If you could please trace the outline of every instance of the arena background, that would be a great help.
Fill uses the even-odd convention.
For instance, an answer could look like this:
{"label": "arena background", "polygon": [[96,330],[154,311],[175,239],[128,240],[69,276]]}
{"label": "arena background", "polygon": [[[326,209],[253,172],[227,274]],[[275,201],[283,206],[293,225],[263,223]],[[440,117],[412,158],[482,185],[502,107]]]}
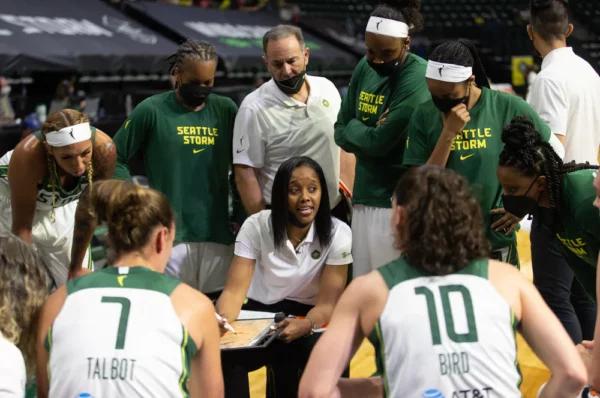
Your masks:
{"label": "arena background", "polygon": [[[15,115],[14,120],[0,122],[0,155],[11,149],[21,140],[24,121],[49,114],[52,110],[67,106],[82,109],[96,127],[113,136],[135,106],[146,97],[170,89],[172,84],[164,60],[186,38],[207,40],[216,45],[220,59],[214,92],[230,97],[239,105],[244,97],[269,77],[262,61],[262,35],[270,28],[283,22],[296,24],[302,28],[312,53],[307,73],[328,77],[344,93],[354,66],[364,53],[363,34],[368,16],[378,2],[359,0],[171,0],[162,1],[77,0],[0,0],[0,76],[6,77],[12,89],[9,98]],[[450,39],[466,38],[476,42],[493,87],[525,97],[534,64],[541,65],[526,32],[528,2],[523,0],[421,0],[426,29],[412,37],[411,51],[426,58],[435,46]],[[600,71],[600,0],[571,1],[575,31],[568,41],[575,51]],[[519,337],[519,359],[524,379],[521,390],[526,397],[535,397],[539,386],[548,379],[548,371]],[[375,370],[372,346],[366,341],[352,361],[352,377],[367,377]],[[519,232],[519,250],[523,272],[532,276],[528,232],[523,230]],[[264,397],[264,368],[251,375],[252,397]],[[103,228],[99,226],[94,239],[94,261],[104,264]],[[133,173],[143,180],[144,172],[142,158],[135,158],[130,165]]]}

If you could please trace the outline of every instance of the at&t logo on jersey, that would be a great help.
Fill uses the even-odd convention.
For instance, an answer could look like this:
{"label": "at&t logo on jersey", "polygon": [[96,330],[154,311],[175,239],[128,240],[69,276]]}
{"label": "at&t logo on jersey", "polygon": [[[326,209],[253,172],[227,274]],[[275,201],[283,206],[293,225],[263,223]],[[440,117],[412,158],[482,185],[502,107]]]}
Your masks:
{"label": "at&t logo on jersey", "polygon": [[87,393],[81,393],[74,398],[94,398],[91,394]]}
{"label": "at&t logo on jersey", "polygon": [[429,389],[423,393],[422,398],[445,398],[444,396],[439,390],[435,389]]}

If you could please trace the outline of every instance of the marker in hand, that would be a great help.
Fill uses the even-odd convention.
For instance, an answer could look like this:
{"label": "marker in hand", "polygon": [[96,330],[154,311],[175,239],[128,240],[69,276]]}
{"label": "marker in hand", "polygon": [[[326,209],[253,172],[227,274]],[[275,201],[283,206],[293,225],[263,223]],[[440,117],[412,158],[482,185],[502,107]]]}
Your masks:
{"label": "marker in hand", "polygon": [[[229,331],[237,335],[236,331],[233,328],[229,323],[225,321],[223,325],[224,328]],[[223,323],[223,318],[217,313],[215,313],[217,320],[221,323]]]}

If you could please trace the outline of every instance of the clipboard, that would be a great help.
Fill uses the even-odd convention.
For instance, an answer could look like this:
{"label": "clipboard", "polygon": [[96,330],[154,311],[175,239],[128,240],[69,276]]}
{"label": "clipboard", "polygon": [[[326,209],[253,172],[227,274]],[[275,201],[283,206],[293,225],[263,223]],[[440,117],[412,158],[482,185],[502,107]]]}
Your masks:
{"label": "clipboard", "polygon": [[222,336],[220,342],[220,347],[222,351],[255,350],[267,347],[280,333],[282,329],[274,331],[270,329],[275,323],[273,319],[266,319],[251,319],[235,321],[230,325],[236,330],[237,335],[230,332],[229,331]]}

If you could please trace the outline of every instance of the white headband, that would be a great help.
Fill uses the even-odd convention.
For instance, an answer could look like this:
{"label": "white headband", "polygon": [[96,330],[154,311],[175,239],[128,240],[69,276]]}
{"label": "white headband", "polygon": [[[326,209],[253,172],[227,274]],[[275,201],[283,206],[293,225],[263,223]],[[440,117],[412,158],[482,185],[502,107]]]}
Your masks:
{"label": "white headband", "polygon": [[404,38],[408,37],[409,33],[409,26],[405,23],[398,21],[379,17],[375,17],[371,16],[369,20],[365,31],[382,35],[398,38]]}
{"label": "white headband", "polygon": [[473,74],[472,67],[467,67],[458,65],[442,63],[429,60],[428,63],[426,73],[426,77],[431,79],[453,83],[463,82],[469,79]]}
{"label": "white headband", "polygon": [[46,140],[49,145],[56,147],[63,147],[87,140],[91,139],[91,130],[88,122],[62,128],[58,131],[50,132],[46,134]]}

